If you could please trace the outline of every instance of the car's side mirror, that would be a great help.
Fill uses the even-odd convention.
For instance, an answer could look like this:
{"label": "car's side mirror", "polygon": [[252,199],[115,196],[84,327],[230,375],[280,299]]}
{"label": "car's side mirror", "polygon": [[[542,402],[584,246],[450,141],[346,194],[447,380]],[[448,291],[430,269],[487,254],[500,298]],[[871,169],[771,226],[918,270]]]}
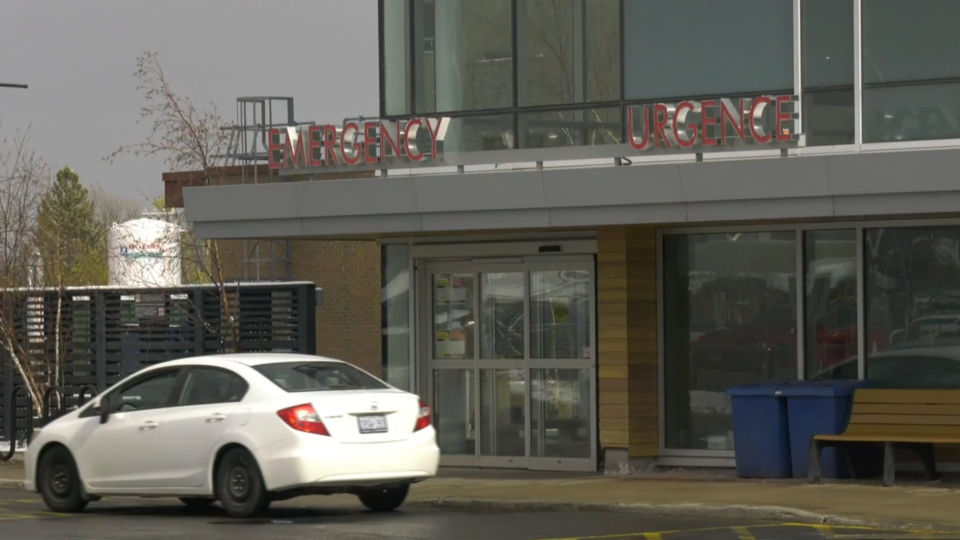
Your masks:
{"label": "car's side mirror", "polygon": [[102,400],[94,406],[94,409],[100,417],[100,424],[104,424],[108,422],[110,414],[109,411],[109,404],[106,400]]}

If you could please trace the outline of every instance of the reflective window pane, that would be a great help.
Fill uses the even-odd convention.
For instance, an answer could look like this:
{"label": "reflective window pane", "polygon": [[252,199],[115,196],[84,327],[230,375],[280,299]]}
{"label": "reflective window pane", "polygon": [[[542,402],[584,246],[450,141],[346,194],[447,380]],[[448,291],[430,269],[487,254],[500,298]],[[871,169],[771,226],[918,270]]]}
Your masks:
{"label": "reflective window pane", "polygon": [[521,106],[531,106],[615,100],[619,98],[619,0],[525,0],[518,15],[520,62],[518,71],[520,76],[519,101]]}
{"label": "reflective window pane", "polygon": [[510,107],[513,99],[513,77],[511,0],[414,0],[414,21],[415,42],[414,63],[416,67],[415,84],[418,113],[458,111]]}
{"label": "reflective window pane", "polygon": [[719,96],[741,93],[781,91],[793,88],[793,0],[624,0],[624,70],[626,99],[657,99],[694,96]]}
{"label": "reflective window pane", "polygon": [[481,374],[481,455],[490,456],[526,456],[525,433],[526,428],[525,417],[525,400],[526,390],[525,369],[482,369]]}
{"label": "reflective window pane", "polygon": [[854,86],[854,11],[853,0],[803,0],[801,25],[802,35],[803,88],[825,88],[841,86]]}
{"label": "reflective window pane", "polygon": [[475,455],[476,446],[475,413],[475,376],[473,370],[447,369],[434,371],[434,397],[433,420],[441,453],[445,455]]}
{"label": "reflective window pane", "polygon": [[805,233],[805,346],[806,378],[811,379],[858,379],[858,339],[856,252],[856,230],[850,229],[832,231],[812,231]]}
{"label": "reflective window pane", "polygon": [[960,84],[951,83],[904,86],[863,88],[864,142],[890,142],[960,138]]}
{"label": "reflective window pane", "polygon": [[960,33],[955,29],[960,18],[960,3],[955,0],[867,0],[862,3],[862,30],[863,79],[866,84],[945,79],[960,76]]}
{"label": "reflective window pane", "polygon": [[865,229],[865,268],[866,284],[867,350],[866,377],[876,385],[915,388],[960,386],[960,244],[960,226]]}
{"label": "reflective window pane", "polygon": [[388,383],[401,389],[408,390],[410,385],[411,364],[410,353],[410,277],[408,269],[409,247],[405,244],[384,245],[382,249],[381,274],[382,283],[381,302],[382,373]]}
{"label": "reflective window pane", "polygon": [[521,148],[539,148],[600,145],[605,144],[619,144],[622,140],[622,120],[619,106],[612,108],[556,111],[521,114],[519,118],[522,137]]}
{"label": "reflective window pane", "polygon": [[473,274],[454,274],[434,274],[433,279],[434,343],[434,359],[474,359],[474,279]]}
{"label": "reflective window pane", "polygon": [[587,359],[592,357],[590,330],[592,326],[590,308],[591,272],[574,270],[564,271],[531,271],[530,276],[530,311],[531,315],[530,332],[530,358],[535,359]]}
{"label": "reflective window pane", "polygon": [[514,138],[513,115],[504,115],[458,117],[449,119],[449,125],[443,145],[444,153],[510,149],[514,147]]}
{"label": "reflective window pane", "polygon": [[726,392],[731,386],[774,380],[791,380],[797,377],[796,234],[758,233],[668,235],[663,238],[664,347],[666,444],[667,448],[733,450],[730,402]]}
{"label": "reflective window pane", "polygon": [[536,457],[577,458],[589,458],[591,453],[590,425],[593,412],[590,389],[590,374],[589,370],[564,369],[531,370],[531,456]]}
{"label": "reflective window pane", "polygon": [[407,5],[408,0],[395,0],[382,3],[383,9],[383,34],[382,38],[383,56],[383,82],[385,115],[402,115],[409,112],[408,81],[407,61],[409,48]]}
{"label": "reflective window pane", "polygon": [[481,315],[480,321],[481,343],[480,357],[484,359],[523,359],[525,354],[524,275],[521,271],[514,273],[487,273],[481,275],[481,301],[480,305]]}
{"label": "reflective window pane", "polygon": [[804,91],[802,112],[803,116],[803,130],[806,136],[806,146],[819,146],[853,144],[855,140],[855,118],[854,95],[853,88],[847,89],[824,91]]}

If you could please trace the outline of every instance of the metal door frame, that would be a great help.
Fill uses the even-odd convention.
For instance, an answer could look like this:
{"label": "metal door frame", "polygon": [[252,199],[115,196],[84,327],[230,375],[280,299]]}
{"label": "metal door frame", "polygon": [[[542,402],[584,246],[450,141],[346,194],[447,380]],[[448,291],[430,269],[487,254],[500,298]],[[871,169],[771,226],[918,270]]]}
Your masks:
{"label": "metal door frame", "polygon": [[[450,260],[444,261],[417,259],[415,266],[417,272],[415,293],[417,330],[416,361],[418,365],[418,383],[430,406],[436,410],[434,371],[440,369],[465,369],[473,372],[473,416],[475,439],[474,455],[441,455],[441,466],[524,468],[539,470],[596,471],[598,462],[597,338],[596,295],[596,264],[593,256],[572,256],[566,255]],[[530,359],[530,302],[531,272],[550,270],[580,270],[589,271],[590,359]],[[591,410],[589,425],[591,446],[589,458],[531,457],[532,372],[539,369],[586,369],[590,382],[588,401]],[[491,272],[518,272],[523,274],[524,322],[524,358],[520,360],[480,359],[481,336],[480,331],[481,275]],[[522,369],[525,377],[524,408],[525,455],[512,457],[502,456],[483,456],[482,413],[482,370]],[[433,323],[432,310],[434,306],[432,276],[438,273],[460,273],[473,275],[473,313],[476,323],[473,328],[474,352],[472,360],[437,360],[433,358]]]}

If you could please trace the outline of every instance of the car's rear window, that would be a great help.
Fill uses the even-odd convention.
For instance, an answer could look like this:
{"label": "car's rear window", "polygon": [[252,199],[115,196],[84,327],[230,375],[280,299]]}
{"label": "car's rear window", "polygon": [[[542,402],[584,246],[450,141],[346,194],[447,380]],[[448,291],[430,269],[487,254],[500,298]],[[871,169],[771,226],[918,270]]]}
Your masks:
{"label": "car's rear window", "polygon": [[253,366],[256,370],[280,387],[288,392],[303,392],[345,390],[364,390],[383,389],[387,387],[384,383],[373,377],[348,364],[325,362],[285,362]]}

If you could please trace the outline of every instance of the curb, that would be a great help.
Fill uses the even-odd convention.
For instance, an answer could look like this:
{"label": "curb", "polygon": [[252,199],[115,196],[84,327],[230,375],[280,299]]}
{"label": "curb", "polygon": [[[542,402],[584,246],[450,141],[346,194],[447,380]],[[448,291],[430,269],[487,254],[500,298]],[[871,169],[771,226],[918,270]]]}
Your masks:
{"label": "curb", "polygon": [[24,481],[14,480],[0,479],[0,489],[17,490],[24,490]]}
{"label": "curb", "polygon": [[887,522],[880,522],[812,512],[795,508],[771,506],[678,504],[624,503],[576,503],[529,500],[460,498],[433,498],[407,501],[408,506],[456,509],[470,509],[482,511],[504,511],[508,510],[531,511],[628,513],[657,516],[715,518],[720,519],[776,520],[815,525],[826,525],[864,527],[921,531],[942,530],[946,527],[938,527],[934,525]]}

